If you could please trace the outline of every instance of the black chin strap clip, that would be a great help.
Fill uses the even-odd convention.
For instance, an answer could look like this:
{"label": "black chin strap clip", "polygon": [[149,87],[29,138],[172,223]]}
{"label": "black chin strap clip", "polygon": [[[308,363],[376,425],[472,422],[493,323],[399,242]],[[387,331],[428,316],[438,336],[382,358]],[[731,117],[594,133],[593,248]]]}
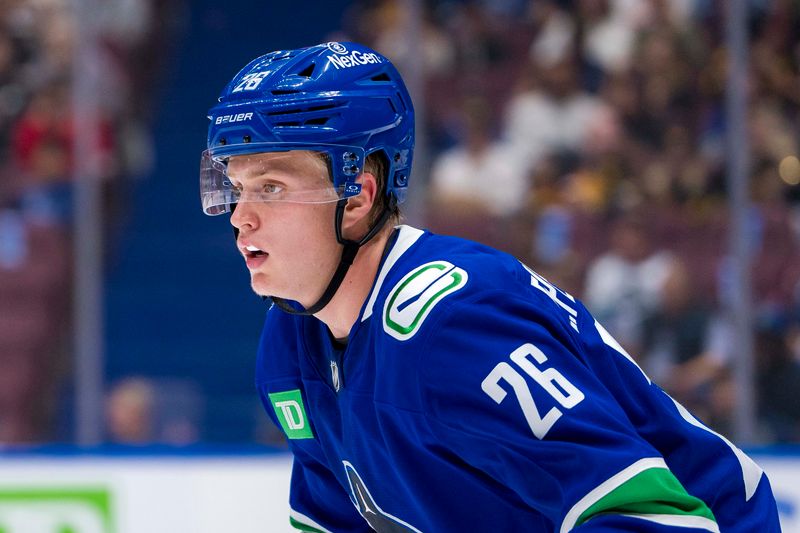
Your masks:
{"label": "black chin strap clip", "polygon": [[323,309],[330,301],[342,283],[360,248],[375,236],[387,222],[396,203],[396,199],[393,194],[390,199],[390,206],[384,209],[380,217],[363,238],[358,241],[351,240],[343,238],[342,231],[342,224],[344,209],[348,201],[345,197],[337,202],[334,224],[337,241],[344,246],[339,264],[334,274],[324,292],[317,302],[305,309],[297,309],[284,299],[276,297],[264,297],[271,299],[281,310],[294,315],[312,315]]}

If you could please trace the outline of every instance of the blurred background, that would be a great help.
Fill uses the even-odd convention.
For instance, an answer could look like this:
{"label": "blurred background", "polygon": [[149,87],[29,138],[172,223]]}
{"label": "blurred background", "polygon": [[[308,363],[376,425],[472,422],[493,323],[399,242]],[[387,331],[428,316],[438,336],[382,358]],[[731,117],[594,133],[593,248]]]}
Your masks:
{"label": "blurred background", "polygon": [[261,53],[333,40],[365,42],[391,59],[404,74],[418,110],[418,144],[409,202],[404,206],[407,223],[484,242],[510,252],[583,302],[662,387],[715,429],[748,446],[800,443],[800,14],[797,0],[386,0],[291,2],[179,0],[5,0],[0,3],[0,292],[0,446],[7,450],[41,449],[49,445],[160,445],[175,449],[211,445],[263,450],[283,447],[280,435],[263,413],[252,384],[255,352],[266,307],[252,292],[227,220],[202,215],[197,187],[199,155],[205,146],[206,111],[239,68]]}

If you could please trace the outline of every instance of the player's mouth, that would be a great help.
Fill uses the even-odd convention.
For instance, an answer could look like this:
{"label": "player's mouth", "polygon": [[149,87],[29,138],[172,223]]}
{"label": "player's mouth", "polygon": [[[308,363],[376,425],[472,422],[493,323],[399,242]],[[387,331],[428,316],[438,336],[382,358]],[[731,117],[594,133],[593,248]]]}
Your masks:
{"label": "player's mouth", "polygon": [[249,244],[240,248],[240,250],[245,259],[248,269],[252,270],[261,266],[267,258],[268,254],[255,246]]}

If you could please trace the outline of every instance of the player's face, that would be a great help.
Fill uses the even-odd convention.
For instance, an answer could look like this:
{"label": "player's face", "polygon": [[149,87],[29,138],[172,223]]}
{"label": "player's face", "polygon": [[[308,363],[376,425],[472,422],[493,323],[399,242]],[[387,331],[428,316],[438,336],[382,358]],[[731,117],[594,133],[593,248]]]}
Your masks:
{"label": "player's face", "polygon": [[[231,217],[231,224],[239,230],[237,245],[251,275],[251,285],[256,294],[275,296],[297,301],[306,306],[312,305],[321,295],[337,266],[341,252],[337,243],[333,226],[335,203],[248,202],[238,203]],[[291,192],[318,188],[323,184],[330,184],[327,166],[317,155],[306,151],[291,151],[232,157],[228,163],[228,175],[234,186],[246,191],[283,190]]]}

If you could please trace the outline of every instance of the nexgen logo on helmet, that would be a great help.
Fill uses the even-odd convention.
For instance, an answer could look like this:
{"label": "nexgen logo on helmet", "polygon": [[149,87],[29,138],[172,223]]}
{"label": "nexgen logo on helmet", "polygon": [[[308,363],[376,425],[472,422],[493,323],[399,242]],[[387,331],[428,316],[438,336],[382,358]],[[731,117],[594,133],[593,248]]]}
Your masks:
{"label": "nexgen logo on helmet", "polygon": [[354,66],[381,63],[382,59],[377,54],[369,52],[367,53],[363,53],[357,50],[353,51],[348,54],[347,50],[343,46],[344,50],[344,54],[341,49],[334,49],[336,53],[328,56],[328,60],[336,69],[349,68]]}

